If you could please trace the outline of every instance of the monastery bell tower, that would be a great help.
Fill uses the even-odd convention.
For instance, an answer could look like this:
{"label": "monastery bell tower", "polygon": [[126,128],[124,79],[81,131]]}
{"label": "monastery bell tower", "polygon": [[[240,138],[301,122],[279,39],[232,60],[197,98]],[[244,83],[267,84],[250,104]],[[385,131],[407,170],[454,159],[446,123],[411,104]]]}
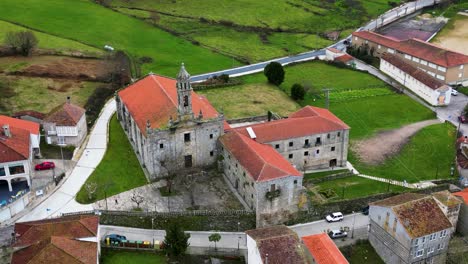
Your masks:
{"label": "monastery bell tower", "polygon": [[178,114],[179,120],[193,119],[194,117],[192,107],[192,98],[191,100],[192,88],[190,82],[190,75],[185,68],[184,63],[182,63],[180,70],[177,76],[177,81],[176,88],[177,86],[178,104]]}

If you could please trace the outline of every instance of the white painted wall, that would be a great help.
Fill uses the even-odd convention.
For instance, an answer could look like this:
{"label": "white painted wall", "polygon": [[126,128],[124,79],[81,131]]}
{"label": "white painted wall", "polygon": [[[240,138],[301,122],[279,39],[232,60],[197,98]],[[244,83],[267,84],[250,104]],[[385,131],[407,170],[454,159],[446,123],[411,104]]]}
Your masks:
{"label": "white painted wall", "polygon": [[253,239],[248,235],[247,236],[247,243],[248,255],[248,259],[247,263],[250,264],[263,264],[263,262],[261,258],[260,253],[257,246],[256,241]]}

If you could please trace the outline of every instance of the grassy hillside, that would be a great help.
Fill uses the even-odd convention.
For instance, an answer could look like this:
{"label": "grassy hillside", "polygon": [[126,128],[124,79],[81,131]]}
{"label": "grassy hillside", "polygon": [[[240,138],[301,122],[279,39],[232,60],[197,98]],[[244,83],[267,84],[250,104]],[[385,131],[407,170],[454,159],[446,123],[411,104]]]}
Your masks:
{"label": "grassy hillside", "polygon": [[199,47],[152,26],[140,20],[118,13],[86,0],[50,0],[46,1],[36,0],[26,0],[19,3],[14,0],[1,0],[0,5],[0,19],[14,22],[67,39],[75,39],[87,44],[100,48],[107,44],[130,53],[135,59],[145,56],[152,57],[153,63],[143,64],[143,74],[151,71],[170,76],[175,76],[181,62],[185,62],[189,71],[193,73],[199,73],[212,71],[239,65],[239,63],[227,57],[212,52],[206,49]]}

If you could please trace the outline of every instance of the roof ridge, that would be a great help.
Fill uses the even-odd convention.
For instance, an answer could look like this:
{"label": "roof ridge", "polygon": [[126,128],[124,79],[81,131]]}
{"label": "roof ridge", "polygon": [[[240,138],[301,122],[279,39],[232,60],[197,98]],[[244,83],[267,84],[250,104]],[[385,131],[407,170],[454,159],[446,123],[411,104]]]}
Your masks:
{"label": "roof ridge", "polygon": [[[177,109],[178,103],[174,102],[172,98],[167,92],[165,88],[159,81],[155,76],[156,75],[151,75],[150,78],[151,76],[153,81],[154,80],[159,86],[164,93],[174,105],[174,107],[175,105]],[[177,87],[176,88],[177,90]]]}
{"label": "roof ridge", "polygon": [[94,218],[92,217],[84,217],[86,218],[81,218],[77,221],[82,225],[89,231],[90,231],[90,233],[97,236],[97,232],[96,234],[94,234],[94,230],[93,232],[89,227],[88,229],[87,225],[82,222],[82,220],[90,218]]}
{"label": "roof ridge", "polygon": [[55,236],[51,236],[51,237],[49,245],[53,246],[67,255],[71,257],[81,263],[85,263],[79,259],[75,256],[69,253],[63,249],[60,245],[53,243],[53,238],[61,238],[70,240],[74,240],[76,239],[72,239],[63,237]]}
{"label": "roof ridge", "polygon": [[435,47],[436,48],[451,52],[455,53],[459,55],[468,56],[468,55],[465,54],[452,49],[443,47],[438,45],[437,44],[424,41],[421,40],[416,38],[412,38],[409,40],[414,40],[423,44],[424,44]]}

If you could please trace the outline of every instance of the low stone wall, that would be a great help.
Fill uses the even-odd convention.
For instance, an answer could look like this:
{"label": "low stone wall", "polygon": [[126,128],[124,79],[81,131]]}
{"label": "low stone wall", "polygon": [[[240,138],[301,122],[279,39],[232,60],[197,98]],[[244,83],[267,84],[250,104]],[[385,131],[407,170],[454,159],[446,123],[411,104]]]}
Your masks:
{"label": "low stone wall", "polygon": [[268,115],[261,115],[259,116],[255,116],[243,118],[233,119],[228,120],[226,121],[230,124],[244,123],[249,122],[256,122],[267,121],[268,119]]}
{"label": "low stone wall", "polygon": [[338,173],[330,175],[323,177],[318,178],[314,178],[307,180],[310,184],[311,183],[315,184],[333,180],[350,177],[354,175],[353,173],[349,172],[340,172],[342,173]]}

